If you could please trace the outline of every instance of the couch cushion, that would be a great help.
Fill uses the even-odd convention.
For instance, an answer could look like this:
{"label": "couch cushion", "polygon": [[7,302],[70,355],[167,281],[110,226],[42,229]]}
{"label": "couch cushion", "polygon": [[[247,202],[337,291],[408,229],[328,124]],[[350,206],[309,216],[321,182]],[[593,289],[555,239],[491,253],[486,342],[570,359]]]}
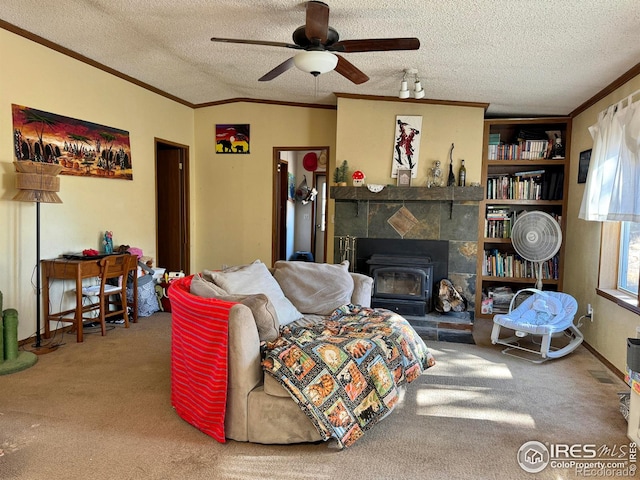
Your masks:
{"label": "couch cushion", "polygon": [[291,394],[276,380],[269,374],[265,372],[264,377],[264,384],[263,382],[264,392],[268,395],[280,397],[291,398]]}
{"label": "couch cushion", "polygon": [[260,341],[272,341],[278,338],[279,334],[279,324],[277,315],[275,309],[265,294],[237,295],[230,295],[212,282],[206,280],[199,275],[194,275],[191,283],[190,292],[195,295],[206,298],[216,298],[225,301],[241,303],[249,307],[253,315],[258,331]]}
{"label": "couch cushion", "polygon": [[275,264],[274,277],[280,285],[285,295],[298,310],[306,314],[330,315],[336,308],[350,303],[354,287],[354,282],[348,270],[349,262],[345,261],[340,264],[327,264],[293,261],[277,261]]}
{"label": "couch cushion", "polygon": [[279,323],[279,325],[286,325],[302,317],[302,315],[291,302],[287,299],[278,283],[270,273],[265,264],[257,260],[251,264],[221,271],[211,271],[205,270],[204,273],[218,286],[222,288],[230,294],[240,294],[245,295],[261,293],[266,295],[275,309]]}

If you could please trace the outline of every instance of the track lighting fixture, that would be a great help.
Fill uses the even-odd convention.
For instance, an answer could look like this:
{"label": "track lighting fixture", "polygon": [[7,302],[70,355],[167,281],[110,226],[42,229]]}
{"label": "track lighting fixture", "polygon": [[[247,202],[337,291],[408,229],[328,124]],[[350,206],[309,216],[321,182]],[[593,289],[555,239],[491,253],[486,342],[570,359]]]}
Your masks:
{"label": "track lighting fixture", "polygon": [[[424,98],[425,92],[422,86],[419,78],[417,69],[405,69],[398,96],[399,98],[404,99],[408,98],[412,96],[417,99]],[[413,90],[409,90],[408,85],[408,79],[413,77],[414,81]]]}

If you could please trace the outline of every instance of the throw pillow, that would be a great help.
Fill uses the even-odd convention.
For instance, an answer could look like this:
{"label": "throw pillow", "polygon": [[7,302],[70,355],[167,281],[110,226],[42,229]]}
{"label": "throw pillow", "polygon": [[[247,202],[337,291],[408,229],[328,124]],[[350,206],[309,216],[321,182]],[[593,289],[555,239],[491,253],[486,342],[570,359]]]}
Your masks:
{"label": "throw pillow", "polygon": [[295,261],[277,261],[275,265],[274,277],[279,284],[286,297],[293,303],[298,310],[307,314],[329,315],[338,307],[350,303],[354,288],[354,282],[348,270],[349,262],[345,261],[340,264],[324,264]]}
{"label": "throw pillow", "polygon": [[225,290],[215,285],[212,281],[208,281],[200,275],[195,274],[192,279],[190,288],[190,292],[194,295],[199,296],[205,298],[219,298],[228,294]]}
{"label": "throw pillow", "polygon": [[194,275],[191,284],[190,292],[195,295],[205,298],[216,298],[223,301],[241,303],[251,309],[258,331],[259,337],[261,341],[273,341],[279,337],[279,324],[277,314],[273,306],[266,295],[262,294],[242,295],[229,295],[219,287],[198,275]]}
{"label": "throw pillow", "polygon": [[275,309],[280,325],[286,325],[302,317],[302,315],[295,307],[285,296],[278,283],[271,274],[265,264],[258,260],[251,264],[222,271],[207,271],[208,275],[216,285],[224,289],[230,294],[240,294],[245,295],[262,293],[267,296]]}

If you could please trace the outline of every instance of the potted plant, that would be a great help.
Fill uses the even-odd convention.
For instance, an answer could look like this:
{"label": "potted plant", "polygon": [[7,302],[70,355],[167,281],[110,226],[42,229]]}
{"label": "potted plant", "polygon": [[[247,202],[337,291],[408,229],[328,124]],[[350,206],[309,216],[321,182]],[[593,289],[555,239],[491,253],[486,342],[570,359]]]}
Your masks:
{"label": "potted plant", "polygon": [[335,169],[333,177],[335,183],[339,186],[347,186],[348,163],[345,159],[340,166]]}

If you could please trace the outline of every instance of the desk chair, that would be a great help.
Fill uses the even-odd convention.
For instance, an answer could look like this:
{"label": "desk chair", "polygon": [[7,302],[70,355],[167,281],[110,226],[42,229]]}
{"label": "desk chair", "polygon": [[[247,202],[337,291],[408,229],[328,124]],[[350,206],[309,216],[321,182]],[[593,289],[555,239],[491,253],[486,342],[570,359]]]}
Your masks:
{"label": "desk chair", "polygon": [[[106,335],[106,318],[122,315],[124,319],[125,328],[129,328],[128,304],[126,294],[127,280],[131,271],[137,269],[137,259],[135,255],[124,254],[104,257],[100,262],[100,284],[82,288],[83,297],[98,297],[98,301],[82,307],[83,314],[92,311],[98,310],[102,336]],[[110,306],[116,307],[113,311]],[[79,324],[77,328],[83,328]]]}

